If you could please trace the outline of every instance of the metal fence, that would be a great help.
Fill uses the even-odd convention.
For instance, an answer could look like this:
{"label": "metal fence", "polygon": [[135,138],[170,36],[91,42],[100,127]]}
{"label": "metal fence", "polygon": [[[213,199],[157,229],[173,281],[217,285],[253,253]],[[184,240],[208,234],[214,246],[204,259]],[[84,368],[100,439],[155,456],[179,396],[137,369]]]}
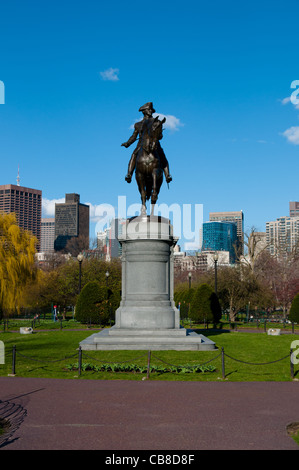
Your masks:
{"label": "metal fence", "polygon": [[[225,353],[223,346],[220,352],[215,356],[206,362],[196,365],[185,364],[179,366],[187,370],[189,368],[201,367],[211,363],[220,357],[221,357],[221,365],[222,379],[226,379],[226,369],[225,358],[247,365],[264,366],[280,362],[288,358],[290,359],[290,375],[292,380],[295,377],[294,364],[292,359],[293,349],[291,348],[289,353],[281,358],[266,362],[255,362],[243,361],[237,358],[235,358],[226,353]],[[74,355],[66,356],[60,359],[48,360],[27,356],[17,350],[16,344],[12,349],[12,375],[16,375],[17,356],[24,359],[41,363],[55,363],[64,361],[73,358],[77,358],[78,362],[78,375],[82,376],[83,352],[81,346],[79,346],[78,351]],[[152,359],[154,359],[171,367],[178,367],[178,365],[169,363],[157,356],[156,354],[149,350],[145,353],[135,358],[125,361],[119,362],[122,364],[131,362],[143,358],[147,357],[146,373],[146,379],[150,378]],[[84,358],[89,358],[94,361],[109,364],[114,364],[115,362],[103,361],[90,356],[84,352]]]}

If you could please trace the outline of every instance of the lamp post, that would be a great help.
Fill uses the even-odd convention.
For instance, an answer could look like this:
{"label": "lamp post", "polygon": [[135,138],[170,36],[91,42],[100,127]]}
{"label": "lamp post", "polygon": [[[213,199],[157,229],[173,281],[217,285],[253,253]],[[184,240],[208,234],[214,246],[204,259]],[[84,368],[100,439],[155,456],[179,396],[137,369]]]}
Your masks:
{"label": "lamp post", "polygon": [[217,269],[218,257],[218,253],[219,252],[215,251],[214,256],[215,273],[215,292],[217,296]]}
{"label": "lamp post", "polygon": [[191,284],[192,274],[191,272],[188,273],[189,285],[189,290],[191,288]]}
{"label": "lamp post", "polygon": [[77,259],[79,263],[79,295],[81,291],[81,267],[83,259],[83,255],[81,252],[79,255],[78,253]]}
{"label": "lamp post", "polygon": [[[109,301],[109,296],[108,283],[108,279],[110,274],[108,270],[107,270],[105,274],[106,280],[106,284],[108,299]],[[111,303],[109,303],[109,314],[110,328],[111,326]]]}
{"label": "lamp post", "polygon": [[[188,274],[189,286],[189,291],[191,288],[191,284],[192,274],[190,271]],[[191,329],[191,325],[190,310],[190,303],[189,301],[188,308],[188,315],[190,323],[190,327]]]}

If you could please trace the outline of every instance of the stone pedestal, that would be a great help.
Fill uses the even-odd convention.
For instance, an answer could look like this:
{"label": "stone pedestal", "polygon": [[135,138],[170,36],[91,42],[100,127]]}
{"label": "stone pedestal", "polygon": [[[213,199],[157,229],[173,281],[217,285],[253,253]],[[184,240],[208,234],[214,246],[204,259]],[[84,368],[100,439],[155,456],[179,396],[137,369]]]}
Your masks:
{"label": "stone pedestal", "polygon": [[80,343],[82,349],[90,350],[95,349],[102,350],[127,349],[150,350],[184,350],[215,349],[215,343],[200,335],[180,327],[179,312],[175,306],[173,298],[173,249],[177,241],[173,236],[172,227],[169,220],[161,217],[151,216],[141,216],[128,220],[123,234],[119,238],[122,248],[122,299],[115,317],[115,326],[95,334]]}

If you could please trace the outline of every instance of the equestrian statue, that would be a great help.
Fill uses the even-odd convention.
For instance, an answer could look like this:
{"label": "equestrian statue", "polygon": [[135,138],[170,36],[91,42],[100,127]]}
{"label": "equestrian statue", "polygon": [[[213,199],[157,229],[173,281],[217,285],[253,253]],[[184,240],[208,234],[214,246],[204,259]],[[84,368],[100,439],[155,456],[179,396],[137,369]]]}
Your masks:
{"label": "equestrian statue", "polygon": [[143,119],[134,125],[134,132],[127,142],[120,144],[127,148],[131,145],[138,139],[138,143],[131,157],[128,167],[128,172],[125,179],[130,184],[134,170],[136,179],[142,202],[141,214],[146,216],[146,201],[151,199],[152,208],[151,213],[154,214],[154,206],[157,202],[158,196],[163,180],[163,173],[168,184],[172,179],[169,170],[169,165],[167,159],[161,146],[160,141],[163,137],[163,125],[166,120],[165,116],[160,122],[159,116],[153,117],[155,112],[152,102],[148,102],[139,109],[143,114]]}

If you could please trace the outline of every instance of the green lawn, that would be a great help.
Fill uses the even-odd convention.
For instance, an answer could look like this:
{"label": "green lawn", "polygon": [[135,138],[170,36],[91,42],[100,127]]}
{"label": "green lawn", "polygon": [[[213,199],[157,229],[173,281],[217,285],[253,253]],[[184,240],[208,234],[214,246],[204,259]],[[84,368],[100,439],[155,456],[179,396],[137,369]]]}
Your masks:
{"label": "green lawn", "polygon": [[[299,339],[298,335],[288,334],[283,334],[279,336],[270,336],[264,333],[254,333],[211,331],[206,330],[201,332],[214,341],[218,349],[214,351],[152,351],[151,358],[151,365],[167,366],[204,364],[211,365],[217,369],[213,372],[185,373],[168,373],[154,372],[150,374],[150,380],[182,380],[217,381],[222,380],[221,348],[224,348],[225,370],[225,381],[292,381],[290,370],[290,350],[291,342]],[[91,334],[91,331],[71,331],[66,329],[48,331],[37,331],[29,335],[8,331],[0,333],[0,339],[5,345],[5,364],[0,364],[0,376],[6,376],[12,373],[12,348],[16,345],[16,375],[22,377],[42,377],[80,379],[114,379],[141,380],[146,376],[146,372],[100,372],[93,370],[82,370],[80,377],[77,370],[69,370],[68,366],[78,363],[78,350],[79,342]],[[148,351],[82,351],[82,363],[98,366],[104,363],[126,363],[137,364],[146,366],[148,358]],[[295,364],[295,378],[299,378],[299,366]]]}

